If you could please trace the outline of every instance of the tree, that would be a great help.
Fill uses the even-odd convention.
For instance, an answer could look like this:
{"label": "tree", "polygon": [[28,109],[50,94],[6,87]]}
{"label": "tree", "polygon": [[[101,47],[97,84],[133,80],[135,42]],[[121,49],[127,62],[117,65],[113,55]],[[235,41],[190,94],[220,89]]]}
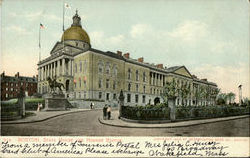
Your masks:
{"label": "tree", "polygon": [[170,98],[175,98],[177,95],[177,85],[174,79],[170,82],[166,82],[165,87],[164,85],[163,91],[161,95],[161,96],[166,104],[169,97]]}
{"label": "tree", "polygon": [[227,94],[225,93],[220,93],[217,95],[217,99],[216,100],[218,105],[221,105],[226,104],[227,96]]}
{"label": "tree", "polygon": [[229,104],[232,104],[233,103],[235,98],[235,94],[232,92],[231,92],[227,94],[227,99],[229,99]]}

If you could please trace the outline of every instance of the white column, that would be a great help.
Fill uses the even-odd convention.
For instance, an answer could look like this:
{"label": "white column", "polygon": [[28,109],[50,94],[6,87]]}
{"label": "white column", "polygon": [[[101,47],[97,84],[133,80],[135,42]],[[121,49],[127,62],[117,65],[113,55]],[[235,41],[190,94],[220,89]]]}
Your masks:
{"label": "white column", "polygon": [[63,57],[62,62],[62,75],[65,75],[65,59]]}

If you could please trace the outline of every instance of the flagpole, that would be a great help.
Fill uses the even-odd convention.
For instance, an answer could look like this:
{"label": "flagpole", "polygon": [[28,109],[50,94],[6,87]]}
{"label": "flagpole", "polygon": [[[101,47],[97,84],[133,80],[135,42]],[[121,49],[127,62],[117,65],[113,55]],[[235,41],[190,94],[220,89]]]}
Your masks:
{"label": "flagpole", "polygon": [[41,41],[40,43],[41,39],[41,25],[40,27],[41,23],[40,22],[39,27],[39,63],[41,60]]}
{"label": "flagpole", "polygon": [[64,23],[65,9],[65,2],[63,0],[63,53],[64,51],[64,38],[65,34],[64,36],[64,29],[65,31],[64,27]]}

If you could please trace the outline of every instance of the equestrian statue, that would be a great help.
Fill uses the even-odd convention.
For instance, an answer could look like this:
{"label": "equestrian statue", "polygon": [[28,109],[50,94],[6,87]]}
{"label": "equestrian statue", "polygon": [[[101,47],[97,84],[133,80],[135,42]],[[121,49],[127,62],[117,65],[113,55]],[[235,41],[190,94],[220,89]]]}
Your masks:
{"label": "equestrian statue", "polygon": [[55,78],[53,80],[49,77],[47,77],[47,80],[48,82],[52,93],[56,93],[56,88],[59,88],[60,92],[62,92],[62,88],[65,89],[64,85],[62,84],[64,83],[60,83],[56,81],[56,75]]}

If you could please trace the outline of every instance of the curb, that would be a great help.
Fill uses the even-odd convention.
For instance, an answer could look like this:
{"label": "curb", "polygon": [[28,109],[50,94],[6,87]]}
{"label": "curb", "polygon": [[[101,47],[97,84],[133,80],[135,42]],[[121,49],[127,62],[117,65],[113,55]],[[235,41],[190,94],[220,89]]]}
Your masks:
{"label": "curb", "polygon": [[14,122],[5,122],[1,121],[1,124],[6,124],[4,125],[9,124],[25,124],[32,123],[41,122],[54,118],[65,115],[75,113],[86,112],[88,111],[99,110],[101,109],[86,109],[88,110],[80,111],[72,111],[65,113],[59,114],[52,116],[42,119],[38,120],[30,121]]}
{"label": "curb", "polygon": [[[156,127],[158,126],[155,127],[151,126],[152,127],[148,126],[137,126],[131,125],[133,126],[123,125],[119,125],[106,123],[101,120],[99,116],[98,120],[101,124],[115,127],[130,128],[175,128],[186,127],[199,125],[213,123],[227,121],[231,120],[235,120],[239,119],[246,118],[250,117],[250,115],[242,115],[244,116],[240,116],[235,118],[230,118],[222,120],[217,120],[209,122],[203,122],[184,125],[176,125],[164,127],[165,126],[159,127],[161,126]],[[172,122],[175,123],[177,122]],[[170,124],[172,123],[167,123]],[[165,124],[160,124],[163,125]]]}

